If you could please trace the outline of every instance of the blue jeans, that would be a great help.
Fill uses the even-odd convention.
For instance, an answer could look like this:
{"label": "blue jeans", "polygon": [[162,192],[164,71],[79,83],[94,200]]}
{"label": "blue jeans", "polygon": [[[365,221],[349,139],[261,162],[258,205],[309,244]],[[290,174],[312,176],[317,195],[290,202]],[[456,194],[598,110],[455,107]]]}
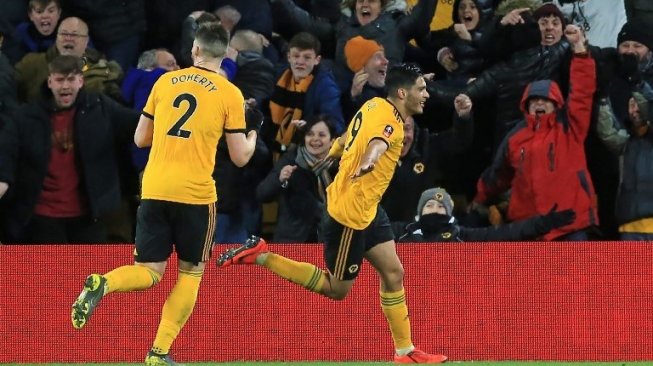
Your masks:
{"label": "blue jeans", "polygon": [[245,227],[242,213],[230,214],[219,214],[217,216],[217,225],[214,237],[214,242],[220,244],[240,244],[245,242],[248,234]]}

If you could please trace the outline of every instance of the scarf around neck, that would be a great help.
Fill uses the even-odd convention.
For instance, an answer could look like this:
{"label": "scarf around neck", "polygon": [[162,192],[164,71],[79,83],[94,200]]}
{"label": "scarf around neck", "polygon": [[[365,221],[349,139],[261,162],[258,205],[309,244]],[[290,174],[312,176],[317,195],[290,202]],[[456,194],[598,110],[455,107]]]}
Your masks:
{"label": "scarf around neck", "polygon": [[297,155],[295,160],[298,166],[304,169],[312,171],[318,177],[318,192],[323,203],[326,202],[326,187],[333,181],[329,170],[330,164],[320,164],[322,159],[320,159],[309,153],[305,146],[299,146],[297,150]]}
{"label": "scarf around neck", "polygon": [[279,126],[275,140],[280,144],[287,147],[291,142],[296,128],[291,122],[293,120],[301,119],[303,113],[302,109],[304,105],[304,98],[307,91],[314,78],[313,74],[308,75],[307,77],[298,82],[295,82],[290,67],[280,76],[270,100],[270,108],[271,118],[274,124]]}

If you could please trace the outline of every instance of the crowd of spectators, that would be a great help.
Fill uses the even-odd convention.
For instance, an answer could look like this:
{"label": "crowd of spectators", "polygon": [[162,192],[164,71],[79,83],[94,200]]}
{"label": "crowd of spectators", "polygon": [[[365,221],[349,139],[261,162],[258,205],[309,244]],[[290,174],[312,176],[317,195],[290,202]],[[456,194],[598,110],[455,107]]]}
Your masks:
{"label": "crowd of spectators", "polygon": [[[430,96],[423,115],[404,121],[405,137],[399,164],[381,204],[398,228],[396,235],[411,238],[424,214],[438,212],[438,227],[455,228],[457,240],[543,239],[548,240],[649,240],[653,239],[653,87],[653,7],[648,0],[197,0],[179,1],[159,0],[17,0],[4,3],[0,21],[0,243],[133,243],[140,177],[147,166],[148,150],[135,147],[132,137],[139,115],[154,84],[163,73],[192,65],[190,52],[195,31],[203,22],[219,22],[232,37],[220,72],[244,93],[248,129],[260,130],[256,152],[247,167],[231,166],[224,142],[219,146],[214,177],[218,191],[218,243],[242,242],[249,234],[265,235],[278,242],[315,242],[318,223],[324,209],[324,189],[338,168],[317,163],[367,99],[384,95],[385,75],[390,65],[405,62],[417,63],[424,71]],[[422,213],[427,201],[420,193],[442,186],[440,209]],[[514,223],[503,235],[470,234],[477,228]],[[82,76],[62,76],[74,58],[81,63]],[[474,112],[460,114],[456,100],[470,97]],[[583,31],[580,45],[573,29]],[[272,222],[271,231],[263,223]]]}

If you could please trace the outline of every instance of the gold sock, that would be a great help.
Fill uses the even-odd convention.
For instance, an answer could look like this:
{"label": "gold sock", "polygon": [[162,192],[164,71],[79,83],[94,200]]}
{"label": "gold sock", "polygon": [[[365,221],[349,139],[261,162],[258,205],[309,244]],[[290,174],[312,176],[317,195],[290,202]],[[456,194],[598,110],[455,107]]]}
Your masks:
{"label": "gold sock", "polygon": [[408,313],[408,308],[406,302],[404,288],[395,292],[380,292],[381,306],[390,328],[395,347],[398,350],[412,349],[411,331]]}
{"label": "gold sock", "polygon": [[161,280],[161,275],[157,272],[147,267],[140,265],[129,265],[125,266],[119,267],[103,275],[106,278],[105,293],[118,292],[126,292],[147,289],[157,284]]}
{"label": "gold sock", "polygon": [[177,282],[168,297],[163,307],[161,319],[152,350],[154,352],[158,354],[167,354],[173,342],[183,327],[193,311],[196,301],[203,272],[195,272],[179,270]]}
{"label": "gold sock", "polygon": [[328,275],[313,264],[295,261],[273,253],[268,253],[265,262],[261,264],[281,277],[299,285],[315,293],[321,293],[324,284],[328,279]]}

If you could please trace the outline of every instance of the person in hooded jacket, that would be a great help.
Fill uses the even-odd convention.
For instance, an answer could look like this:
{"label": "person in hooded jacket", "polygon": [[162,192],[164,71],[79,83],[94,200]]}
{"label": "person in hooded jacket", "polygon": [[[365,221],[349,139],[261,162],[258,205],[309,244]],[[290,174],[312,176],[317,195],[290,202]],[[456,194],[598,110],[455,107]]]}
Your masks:
{"label": "person in hooded jacket", "polygon": [[446,190],[438,187],[426,190],[421,194],[417,209],[416,220],[408,224],[400,222],[393,223],[393,230],[399,242],[439,242],[456,241],[460,242],[469,241],[512,241],[537,239],[551,230],[572,223],[575,218],[575,212],[571,209],[557,211],[557,206],[553,206],[551,210],[545,215],[538,215],[532,218],[503,225],[497,225],[488,227],[472,228],[461,226],[453,214],[454,202]]}
{"label": "person in hooded jacket", "polygon": [[577,215],[573,223],[553,230],[544,236],[546,240],[588,240],[587,230],[598,224],[597,208],[592,180],[587,169],[584,143],[589,131],[594,93],[596,89],[596,68],[594,60],[588,52],[584,35],[578,26],[568,25],[564,32],[573,49],[574,55],[571,62],[569,96],[566,104],[557,83],[551,80],[540,80],[530,83],[523,92],[521,107],[524,117],[504,138],[496,154],[492,165],[483,172],[477,184],[477,192],[472,205],[482,204],[511,189],[511,194],[507,214],[509,221],[522,220],[545,213],[556,203],[563,209],[573,208]]}

